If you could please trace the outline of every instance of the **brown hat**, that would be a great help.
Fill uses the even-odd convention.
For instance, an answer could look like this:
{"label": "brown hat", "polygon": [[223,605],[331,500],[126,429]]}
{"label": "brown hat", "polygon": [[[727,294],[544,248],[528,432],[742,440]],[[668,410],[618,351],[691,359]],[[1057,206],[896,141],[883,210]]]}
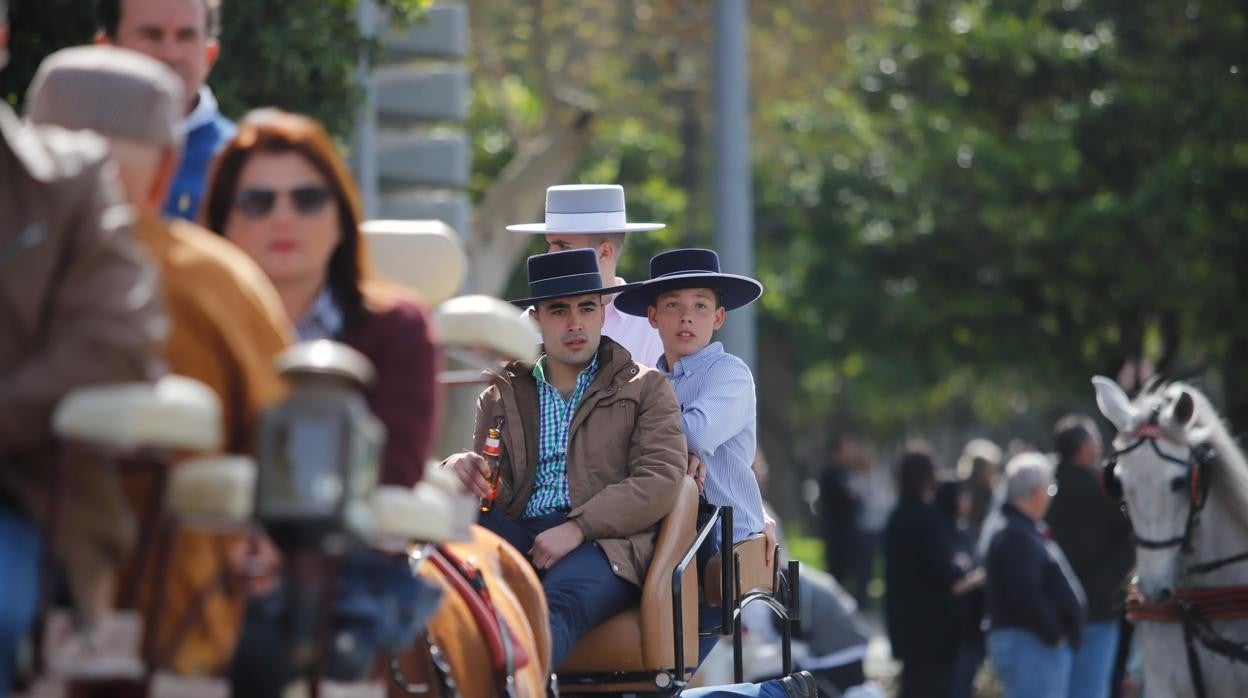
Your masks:
{"label": "brown hat", "polygon": [[183,138],[183,89],[177,76],[165,65],[140,53],[109,46],[84,46],[65,49],[48,56],[39,67],[28,94],[28,116],[33,123],[50,124],[73,130],[92,130],[106,137],[134,141],[162,147],[180,145]]}

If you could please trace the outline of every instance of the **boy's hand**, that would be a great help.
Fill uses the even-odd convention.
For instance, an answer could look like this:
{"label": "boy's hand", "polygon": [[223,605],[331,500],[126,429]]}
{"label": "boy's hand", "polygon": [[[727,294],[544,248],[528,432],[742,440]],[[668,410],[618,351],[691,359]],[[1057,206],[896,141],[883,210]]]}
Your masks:
{"label": "boy's hand", "polygon": [[579,525],[574,521],[568,521],[560,525],[543,532],[536,537],[532,548],[529,554],[535,568],[541,570],[547,570],[585,541],[585,536]]}
{"label": "boy's hand", "polygon": [[697,455],[690,453],[689,456],[687,474],[693,477],[701,494],[704,490],[704,486],[706,475],[706,466]]}
{"label": "boy's hand", "polygon": [[489,474],[489,467],[482,456],[474,452],[463,452],[451,456],[444,462],[443,467],[452,469],[460,480],[465,490],[474,494],[478,497],[484,497],[488,495],[490,488],[488,478]]}
{"label": "boy's hand", "polygon": [[765,513],[764,520],[763,534],[767,543],[765,557],[765,561],[766,565],[771,566],[773,562],[774,553],[778,544],[777,523],[771,516]]}

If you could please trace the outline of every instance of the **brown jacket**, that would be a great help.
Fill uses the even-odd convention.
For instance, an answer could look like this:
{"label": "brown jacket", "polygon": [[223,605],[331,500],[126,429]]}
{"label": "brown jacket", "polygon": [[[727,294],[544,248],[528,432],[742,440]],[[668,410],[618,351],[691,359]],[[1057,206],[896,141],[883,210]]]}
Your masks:
{"label": "brown jacket", "polygon": [[[0,506],[16,507],[42,525],[49,496],[51,464],[55,450],[49,420],[58,401],[74,388],[94,384],[154,379],[161,371],[157,356],[165,328],[154,268],[132,234],[130,209],[123,207],[104,141],[87,133],[73,133],[50,127],[23,128],[9,108],[0,101]],[[64,475],[57,550],[78,600],[91,593],[82,584],[115,568],[134,534],[114,474],[94,463],[72,464]]]}
{"label": "brown jacket", "polygon": [[[136,230],[159,265],[171,329],[165,352],[171,372],[203,381],[221,397],[225,453],[254,453],[260,412],[284,397],[286,387],[273,365],[273,358],[288,345],[293,333],[275,289],[257,264],[229,241],[184,220],[164,221],[143,217]],[[229,549],[237,537],[183,529],[173,544],[162,617],[144,619],[150,632],[159,632],[159,646],[173,653],[169,661],[177,671],[191,675],[223,671],[234,650],[245,604],[245,593],[239,584],[222,584],[228,572]],[[144,507],[153,483],[128,472],[127,489],[135,508]],[[202,616],[181,638],[175,638],[184,616],[202,593]],[[138,607],[144,608],[156,571],[150,567],[143,572]]]}
{"label": "brown jacket", "polygon": [[[568,477],[572,509],[567,516],[578,523],[588,540],[598,543],[618,576],[640,587],[653,554],[659,522],[672,510],[687,463],[686,443],[681,424],[680,407],[666,378],[658,371],[638,365],[624,348],[603,336],[599,350],[599,370],[575,412],[569,432]],[[533,490],[538,449],[539,402],[532,364],[514,362],[504,370],[503,378],[482,393],[478,400],[474,450],[481,452],[487,429],[503,419],[500,489],[496,506],[510,517],[520,519]]]}

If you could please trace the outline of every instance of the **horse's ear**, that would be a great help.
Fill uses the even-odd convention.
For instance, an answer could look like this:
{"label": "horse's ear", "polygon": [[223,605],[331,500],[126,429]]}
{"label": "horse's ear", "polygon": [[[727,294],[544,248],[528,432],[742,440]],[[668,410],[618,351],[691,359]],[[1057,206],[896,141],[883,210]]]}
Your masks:
{"label": "horse's ear", "polygon": [[1120,431],[1128,431],[1132,425],[1132,410],[1129,397],[1116,382],[1103,376],[1096,376],[1091,379],[1097,394],[1097,405],[1106,418]]}
{"label": "horse's ear", "polygon": [[1171,424],[1176,427],[1183,427],[1188,425],[1194,415],[1194,401],[1190,393],[1185,390],[1181,392],[1179,397],[1171,409]]}

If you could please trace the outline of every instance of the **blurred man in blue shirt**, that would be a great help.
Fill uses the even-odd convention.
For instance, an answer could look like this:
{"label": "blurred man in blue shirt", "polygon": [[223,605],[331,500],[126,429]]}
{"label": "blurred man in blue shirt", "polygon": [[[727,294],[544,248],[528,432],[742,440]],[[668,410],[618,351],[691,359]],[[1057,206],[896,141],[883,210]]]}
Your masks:
{"label": "blurred man in blue shirt", "polygon": [[97,5],[100,30],[96,40],[143,53],[168,65],[182,80],[187,102],[185,106],[185,143],[180,166],[166,199],[164,214],[196,221],[208,171],[214,156],[235,133],[235,124],[220,114],[215,96],[205,82],[219,55],[220,0],[98,0]]}

